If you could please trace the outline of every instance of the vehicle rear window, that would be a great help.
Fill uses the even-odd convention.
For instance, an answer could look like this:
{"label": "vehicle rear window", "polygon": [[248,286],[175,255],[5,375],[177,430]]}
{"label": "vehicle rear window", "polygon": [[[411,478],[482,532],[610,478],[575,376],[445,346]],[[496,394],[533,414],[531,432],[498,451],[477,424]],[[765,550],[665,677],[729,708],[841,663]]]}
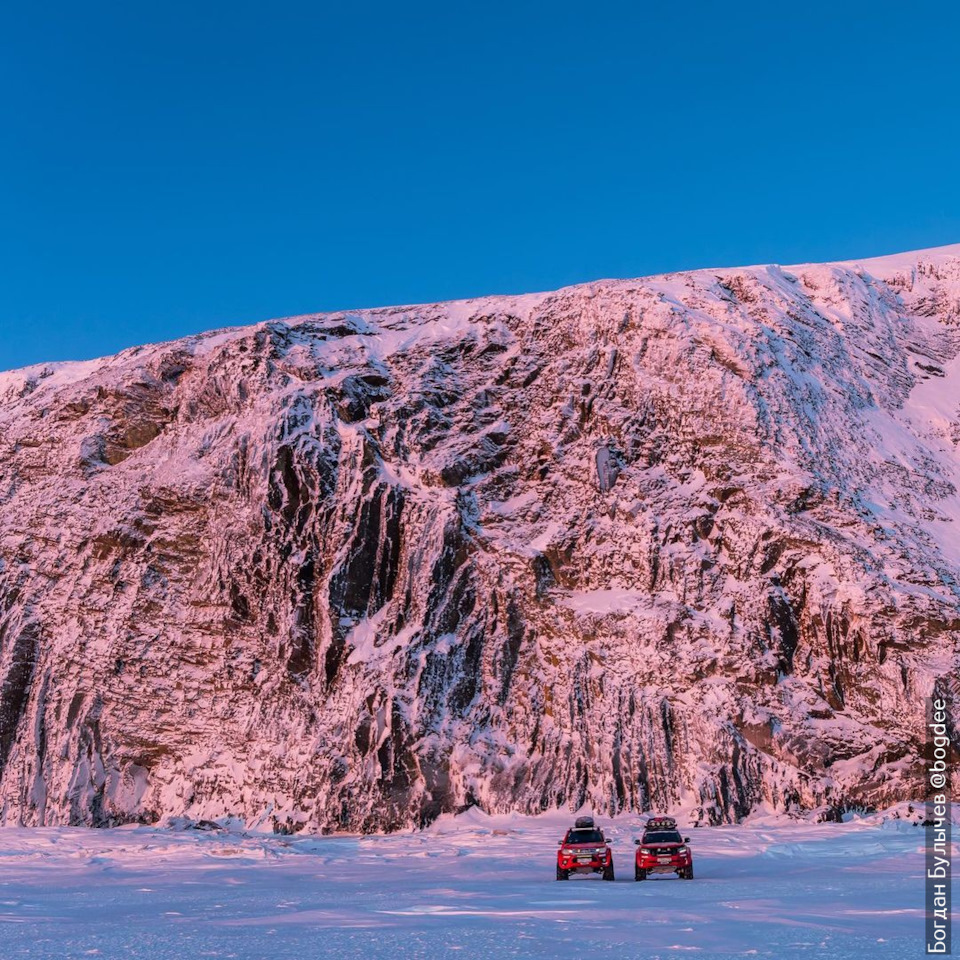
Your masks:
{"label": "vehicle rear window", "polygon": [[570,830],[567,835],[566,843],[571,844],[604,844],[604,838],[601,831],[593,829]]}
{"label": "vehicle rear window", "polygon": [[644,834],[642,843],[647,844],[681,843],[682,839],[679,831],[658,831],[654,832],[648,832]]}

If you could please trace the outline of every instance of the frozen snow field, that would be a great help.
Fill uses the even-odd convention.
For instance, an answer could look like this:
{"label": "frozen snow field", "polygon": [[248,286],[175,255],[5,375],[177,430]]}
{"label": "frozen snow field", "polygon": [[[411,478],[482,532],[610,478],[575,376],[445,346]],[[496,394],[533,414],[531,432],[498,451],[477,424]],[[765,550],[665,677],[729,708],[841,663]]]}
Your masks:
{"label": "frozen snow field", "polygon": [[773,823],[683,830],[693,839],[696,878],[692,883],[665,876],[638,883],[632,878],[633,838],[640,835],[641,817],[597,818],[613,841],[617,880],[608,884],[593,876],[555,881],[556,846],[572,817],[564,815],[488,817],[471,810],[458,818],[443,818],[425,831],[383,836],[293,836],[134,827],[106,830],[53,828],[0,830],[0,957],[65,959],[90,957],[174,960],[218,957],[245,960],[311,960],[315,958],[671,958],[675,957],[904,958],[923,955],[923,829],[905,821],[862,820],[841,824]]}

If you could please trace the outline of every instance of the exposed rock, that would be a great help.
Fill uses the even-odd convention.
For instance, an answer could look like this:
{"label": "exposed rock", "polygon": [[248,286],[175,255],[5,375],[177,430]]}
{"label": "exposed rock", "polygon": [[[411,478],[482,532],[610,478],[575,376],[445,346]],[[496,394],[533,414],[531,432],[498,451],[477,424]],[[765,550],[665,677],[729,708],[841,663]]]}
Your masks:
{"label": "exposed rock", "polygon": [[127,351],[111,359],[0,374],[0,802],[3,823],[100,825],[178,817],[200,824],[230,814],[279,831],[400,828],[476,802],[492,812],[590,804],[599,810],[683,808],[703,823],[737,819],[761,804],[783,811],[874,806],[920,796],[925,699],[934,689],[960,710],[957,675],[960,629],[960,247],[854,264],[754,268],[597,283],[542,295],[291,319]]}

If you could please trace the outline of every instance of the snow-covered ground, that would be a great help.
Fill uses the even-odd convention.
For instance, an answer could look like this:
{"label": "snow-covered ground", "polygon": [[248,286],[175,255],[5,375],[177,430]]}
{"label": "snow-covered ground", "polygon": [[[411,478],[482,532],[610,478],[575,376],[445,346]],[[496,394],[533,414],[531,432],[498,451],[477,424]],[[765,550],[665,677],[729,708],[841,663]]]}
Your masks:
{"label": "snow-covered ground", "polygon": [[131,828],[93,831],[84,829],[7,829],[0,831],[0,956],[60,959],[88,957],[184,960],[206,957],[276,960],[321,958],[653,958],[657,957],[904,958],[923,954],[923,828],[902,820],[861,820],[843,824],[767,823],[688,830],[695,853],[696,880],[687,883],[671,876],[635,883],[632,870],[633,838],[639,836],[641,817],[625,816],[604,824],[613,842],[618,881],[611,884],[592,876],[559,883],[554,880],[554,854],[569,815],[489,817],[471,810],[458,818],[443,818],[425,831],[390,835],[317,837]]}

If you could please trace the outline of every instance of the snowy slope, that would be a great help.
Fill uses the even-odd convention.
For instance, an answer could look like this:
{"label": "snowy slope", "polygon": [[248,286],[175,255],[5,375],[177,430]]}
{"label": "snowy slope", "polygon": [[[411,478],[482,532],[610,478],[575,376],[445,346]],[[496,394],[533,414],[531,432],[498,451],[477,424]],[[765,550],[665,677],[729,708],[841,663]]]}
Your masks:
{"label": "snowy slope", "polygon": [[756,807],[780,812],[883,804],[918,796],[924,699],[934,689],[956,697],[960,557],[960,246],[856,263],[714,270],[571,287],[554,293],[296,318],[125,351],[112,359],[0,373],[0,811],[6,824],[100,824],[230,815],[277,830],[398,828],[476,803],[494,813],[592,805],[599,810],[683,809],[701,823],[734,821]]}

